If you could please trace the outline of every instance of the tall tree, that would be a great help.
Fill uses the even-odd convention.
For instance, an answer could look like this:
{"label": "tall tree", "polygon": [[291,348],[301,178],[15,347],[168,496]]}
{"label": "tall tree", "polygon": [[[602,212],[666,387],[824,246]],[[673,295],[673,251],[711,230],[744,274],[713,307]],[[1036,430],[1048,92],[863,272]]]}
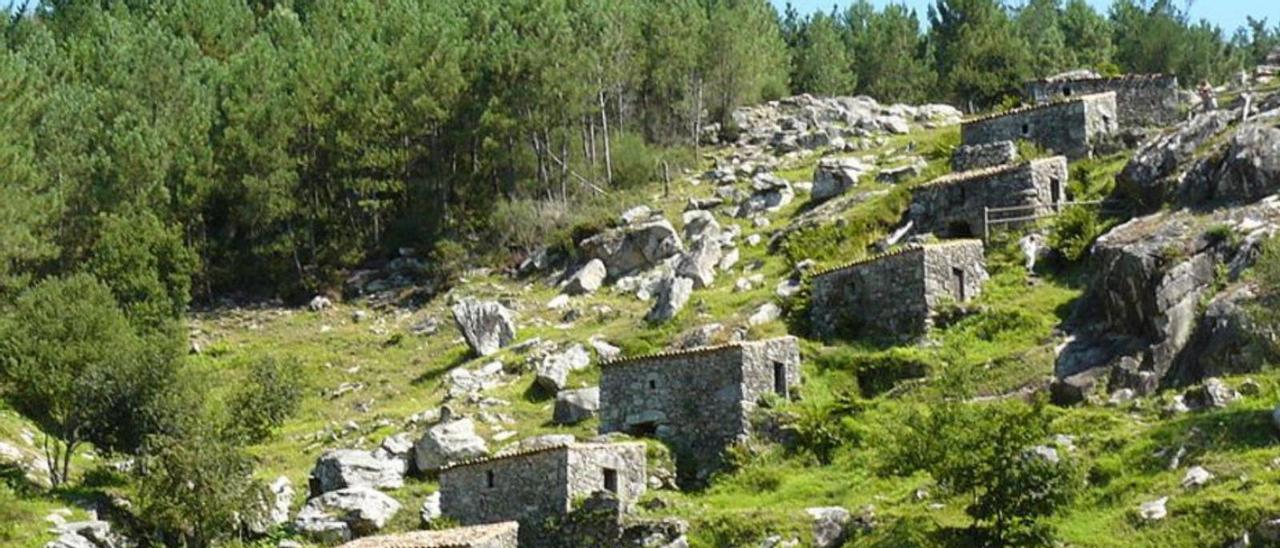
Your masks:
{"label": "tall tree", "polygon": [[793,90],[801,92],[822,95],[849,94],[856,85],[856,77],[852,71],[849,50],[841,37],[842,33],[835,18],[818,13],[811,16],[800,29],[793,59]]}
{"label": "tall tree", "polygon": [[1067,0],[1059,22],[1066,47],[1074,58],[1074,64],[1083,67],[1098,69],[1103,69],[1110,65],[1113,51],[1111,26],[1106,18],[1100,14],[1085,0]]}
{"label": "tall tree", "polygon": [[997,0],[937,0],[929,9],[930,35],[935,48],[935,61],[938,74],[946,88],[945,92],[951,100],[970,109],[993,105],[1008,97],[1019,95],[1023,81],[1029,77],[1030,68],[1026,44],[1017,33],[1007,13]]}

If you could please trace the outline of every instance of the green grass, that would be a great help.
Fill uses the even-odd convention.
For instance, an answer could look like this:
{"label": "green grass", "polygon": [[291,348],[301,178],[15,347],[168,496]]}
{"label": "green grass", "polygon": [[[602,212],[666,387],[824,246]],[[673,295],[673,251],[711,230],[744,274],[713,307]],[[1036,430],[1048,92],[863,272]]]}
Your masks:
{"label": "green grass", "polygon": [[[799,400],[779,406],[808,445],[788,449],[755,440],[732,453],[736,468],[696,492],[651,491],[645,499],[662,499],[666,507],[645,514],[686,518],[694,547],[749,545],[770,534],[809,541],[807,506],[841,505],[857,513],[874,506],[876,533],[852,539],[851,545],[963,544],[969,521],[962,502],[941,491],[926,474],[899,477],[884,471],[884,448],[892,444],[907,412],[945,400],[987,401],[1013,395],[1050,377],[1059,327],[1088,283],[1086,266],[1049,264],[1033,277],[1021,265],[1016,233],[1000,232],[986,250],[990,279],[968,314],[958,316],[913,345],[863,339],[832,344],[802,340],[804,382]],[[263,480],[287,475],[301,494],[316,457],[327,448],[373,448],[386,436],[407,429],[417,435],[423,427],[406,425],[405,418],[444,403],[443,377],[452,368],[502,360],[512,381],[485,394],[507,402],[494,408],[450,401],[460,413],[494,418],[476,422],[486,439],[501,430],[519,433],[491,450],[532,435],[563,432],[590,438],[599,424],[594,420],[570,427],[551,425],[552,397],[535,389],[528,357],[509,350],[484,359],[470,356],[451,320],[445,295],[417,308],[369,308],[347,302],[320,313],[297,309],[230,309],[194,316],[190,323],[205,342],[205,352],[189,359],[189,372],[207,386],[217,408],[257,356],[295,357],[308,386],[299,412],[269,440],[251,448]],[[1073,504],[1051,520],[1062,543],[1072,546],[1219,546],[1280,508],[1280,472],[1270,465],[1280,452],[1268,412],[1280,395],[1280,375],[1269,371],[1254,376],[1263,392],[1227,409],[1164,419],[1162,395],[1122,406],[1053,409],[1054,432],[1071,435],[1090,482]],[[777,248],[744,245],[747,235],[769,236],[811,207],[804,196],[769,216],[773,225],[763,228],[730,216],[729,206],[716,211],[720,224],[740,226],[740,262],[707,289],[696,291],[686,309],[664,326],[649,325],[642,319],[651,304],[608,288],[570,301],[582,316],[570,324],[544,305],[559,293],[546,279],[514,280],[499,275],[474,273],[452,295],[505,299],[516,303],[520,341],[536,338],[567,345],[599,336],[632,354],[660,351],[686,329],[713,322],[733,331],[762,303],[775,301],[774,286],[799,260],[812,259],[825,266],[862,258],[871,244],[898,224],[912,187],[946,172],[959,134],[954,126],[892,137],[882,146],[856,155],[888,157],[910,148],[929,162],[920,178],[893,187],[866,179],[855,191],[884,191],[839,213],[831,221],[793,234]],[[54,508],[66,506],[71,494],[22,490],[0,483],[0,545],[37,546],[48,540],[42,518]],[[665,195],[660,184],[628,190],[607,207],[580,214],[581,219],[610,217],[639,202],[662,211],[677,226],[688,197],[712,197],[715,186],[679,176]],[[1076,200],[1098,199],[1111,193],[1125,154],[1072,163],[1070,191]],[[417,529],[417,507],[438,485],[429,479],[413,478],[392,494],[405,505],[388,530]],[[1170,518],[1153,524],[1138,524],[1133,515],[1140,502],[1170,495]],[[1203,464],[1219,477],[1202,490],[1186,491],[1178,485],[1189,464]],[[793,181],[810,180],[817,155],[780,167],[778,175]],[[0,439],[14,440],[27,425],[10,413],[0,412]],[[748,328],[752,339],[786,334],[786,319]],[[407,329],[425,317],[439,319],[441,330],[430,336],[413,336]],[[732,290],[736,277],[763,273],[764,285],[743,293]],[[1166,457],[1154,456],[1185,445],[1184,466],[1169,471]],[[598,367],[571,375],[571,387],[596,384]],[[78,496],[128,487],[80,487]],[[343,383],[360,383],[361,389],[333,396]],[[350,316],[358,308],[370,313],[358,324]],[[77,459],[77,470],[91,470],[93,463]]]}

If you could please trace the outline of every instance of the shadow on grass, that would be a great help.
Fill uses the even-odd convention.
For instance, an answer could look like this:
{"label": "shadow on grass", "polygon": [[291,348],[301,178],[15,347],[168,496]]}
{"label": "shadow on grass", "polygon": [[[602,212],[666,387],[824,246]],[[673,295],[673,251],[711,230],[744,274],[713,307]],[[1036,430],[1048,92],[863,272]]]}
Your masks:
{"label": "shadow on grass", "polygon": [[412,385],[417,386],[438,380],[451,370],[464,364],[472,359],[472,354],[469,352],[457,353],[447,364],[442,367],[431,368],[411,381]]}
{"label": "shadow on grass", "polygon": [[[1176,450],[1180,447],[1185,447],[1186,453],[1182,460],[1188,461],[1206,453],[1231,453],[1276,446],[1278,439],[1272,424],[1270,411],[1265,409],[1252,409],[1237,408],[1231,409],[1198,411],[1164,421],[1149,434],[1157,446]],[[1169,456],[1162,453],[1141,455],[1137,464],[1142,470],[1155,473],[1167,469]]]}

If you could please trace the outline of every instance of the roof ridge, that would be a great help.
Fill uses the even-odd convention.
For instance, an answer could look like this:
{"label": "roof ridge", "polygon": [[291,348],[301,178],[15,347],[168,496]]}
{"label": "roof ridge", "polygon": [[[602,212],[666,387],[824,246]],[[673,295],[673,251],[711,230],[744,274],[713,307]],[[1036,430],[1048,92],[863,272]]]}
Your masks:
{"label": "roof ridge", "polygon": [[609,367],[653,359],[685,356],[715,352],[733,348],[741,348],[744,344],[752,341],[734,341],[725,343],[690,348],[667,350],[632,356],[614,358],[601,363],[600,368]]}
{"label": "roof ridge", "polygon": [[1066,158],[1060,155],[1035,158],[998,165],[951,173],[921,184],[912,189],[913,191],[922,188],[947,185],[981,179],[1025,168],[1033,167],[1037,165]]}
{"label": "roof ridge", "polygon": [[478,457],[457,462],[441,468],[439,472],[444,472],[452,469],[521,457],[564,449],[634,444],[640,442],[584,442],[575,441],[571,442],[565,442],[524,450],[501,453],[483,457]]}
{"label": "roof ridge", "polygon": [[1176,78],[1176,75],[1157,73],[1146,73],[1144,74],[1127,74],[1115,76],[1103,76],[1079,78],[1071,78],[1057,79],[1045,78],[1030,80],[1027,83],[1056,83],[1089,82],[1124,81],[1129,80],[1157,80],[1167,78]]}
{"label": "roof ridge", "polygon": [[1082,103],[1088,100],[1109,94],[1114,95],[1115,91],[1104,91],[1104,92],[1075,96],[1068,98],[1060,99],[1045,103],[1022,106],[1001,112],[990,113],[967,120],[962,121],[962,126],[980,122],[988,121],[993,119],[1063,106],[1076,103]]}
{"label": "roof ridge", "polygon": [[976,242],[981,244],[981,240],[974,238],[958,238],[926,243],[911,243],[903,245],[896,249],[876,254],[857,260],[824,269],[814,273],[810,277],[815,278],[869,263],[915,251],[922,251],[927,249],[951,246]]}

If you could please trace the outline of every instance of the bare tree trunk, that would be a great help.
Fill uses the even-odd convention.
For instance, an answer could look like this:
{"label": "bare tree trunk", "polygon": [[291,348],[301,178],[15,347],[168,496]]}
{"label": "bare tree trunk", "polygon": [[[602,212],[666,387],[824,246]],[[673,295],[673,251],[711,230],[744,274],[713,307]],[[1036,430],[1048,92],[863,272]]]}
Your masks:
{"label": "bare tree trunk", "polygon": [[694,76],[695,95],[693,121],[694,119],[692,140],[694,144],[696,156],[700,156],[700,136],[702,129],[703,95],[703,85],[700,77]]}
{"label": "bare tree trunk", "polygon": [[611,153],[611,149],[607,110],[607,105],[603,88],[599,93],[599,103],[601,111],[601,117],[606,174],[606,181],[612,185],[613,179]]}

